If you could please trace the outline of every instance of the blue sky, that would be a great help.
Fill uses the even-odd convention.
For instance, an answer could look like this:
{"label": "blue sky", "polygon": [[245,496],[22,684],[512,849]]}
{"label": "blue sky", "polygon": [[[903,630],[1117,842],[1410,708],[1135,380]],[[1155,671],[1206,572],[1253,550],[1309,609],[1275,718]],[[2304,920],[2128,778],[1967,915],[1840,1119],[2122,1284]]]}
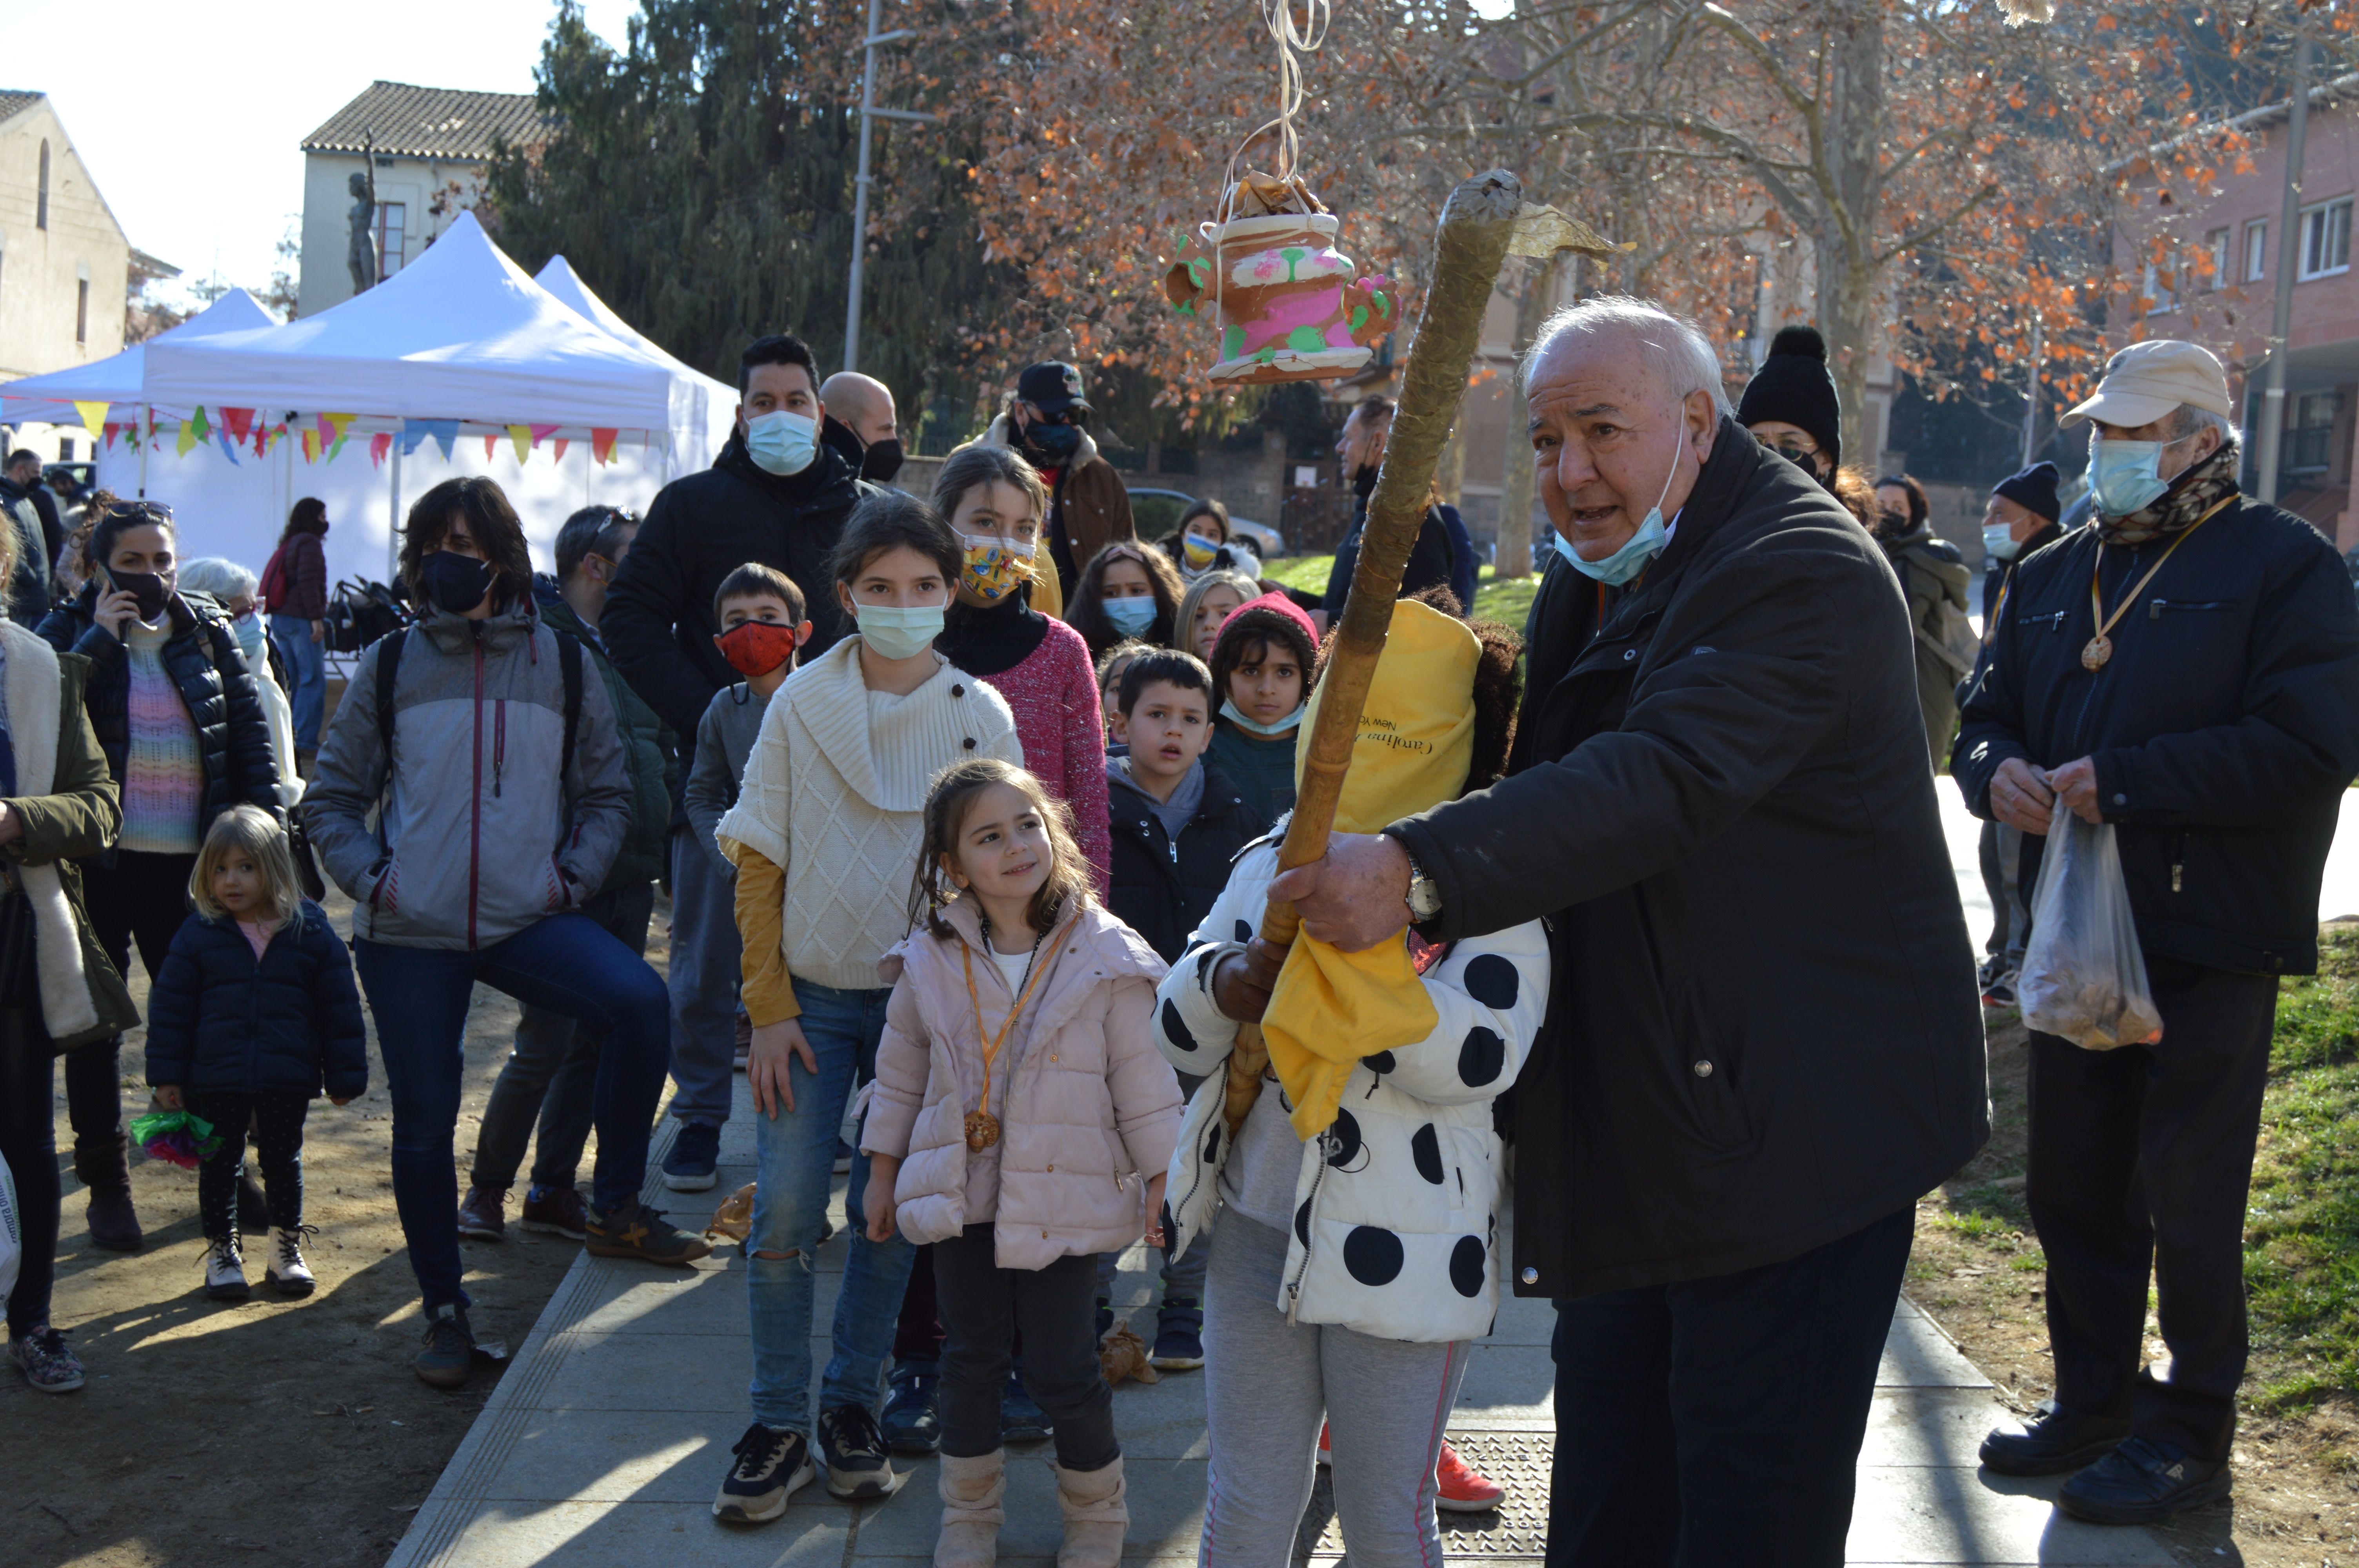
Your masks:
{"label": "blue sky", "polygon": [[[18,46],[0,68],[0,87],[47,92],[98,187],[135,245],[180,267],[190,280],[219,273],[230,283],[262,285],[276,263],[275,246],[302,203],[301,138],[375,79],[462,89],[527,92],[553,5],[542,0],[406,0],[397,8],[300,5],[248,11],[160,4],[160,0],[84,0],[70,44]],[[628,0],[583,0],[591,27],[619,46],[636,5]]]}

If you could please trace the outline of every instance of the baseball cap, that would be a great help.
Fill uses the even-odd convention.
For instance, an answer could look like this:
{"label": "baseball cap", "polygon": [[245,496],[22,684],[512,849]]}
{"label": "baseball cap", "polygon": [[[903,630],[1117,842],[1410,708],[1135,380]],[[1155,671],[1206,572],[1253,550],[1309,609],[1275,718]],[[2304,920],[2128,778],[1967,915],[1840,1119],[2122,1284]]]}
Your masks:
{"label": "baseball cap", "polygon": [[1047,415],[1057,415],[1075,406],[1088,410],[1081,373],[1075,365],[1062,362],[1042,362],[1027,367],[1020,374],[1016,395]]}
{"label": "baseball cap", "polygon": [[2186,404],[2233,420],[2235,416],[2222,361],[2199,344],[2176,340],[2152,340],[2129,345],[2112,357],[2093,395],[2062,415],[2059,427],[2070,427],[2090,419],[2131,428],[2149,425]]}

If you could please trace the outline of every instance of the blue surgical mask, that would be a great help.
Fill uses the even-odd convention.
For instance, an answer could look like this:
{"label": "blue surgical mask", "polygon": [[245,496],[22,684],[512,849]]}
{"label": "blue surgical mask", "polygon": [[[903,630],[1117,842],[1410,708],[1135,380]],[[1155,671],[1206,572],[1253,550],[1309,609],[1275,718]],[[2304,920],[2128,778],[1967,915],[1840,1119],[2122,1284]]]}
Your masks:
{"label": "blue surgical mask", "polygon": [[818,422],[805,416],[780,410],[751,417],[747,422],[745,442],[751,460],[766,472],[783,477],[799,473],[812,464],[818,447]]}
{"label": "blue surgical mask", "polygon": [[2100,438],[2092,441],[2089,478],[2098,514],[2110,518],[2125,517],[2145,508],[2167,492],[2170,485],[2158,475],[2160,453],[2168,446],[2179,443]]}
{"label": "blue surgical mask", "polygon": [[266,663],[264,653],[267,637],[259,614],[251,611],[232,618],[232,629],[241,648],[250,671],[259,671]]}
{"label": "blue surgical mask", "polygon": [[1150,595],[1102,600],[1102,607],[1108,622],[1117,633],[1125,637],[1139,637],[1151,627],[1157,617],[1158,608],[1155,599]]}
{"label": "blue surgical mask", "polygon": [[1254,720],[1236,707],[1233,700],[1224,699],[1220,711],[1222,717],[1247,732],[1266,738],[1279,737],[1296,730],[1301,723],[1303,710],[1301,706],[1278,722],[1266,725]]}
{"label": "blue surgical mask", "polygon": [[940,605],[901,608],[879,605],[864,605],[856,612],[857,630],[863,640],[887,660],[909,659],[928,649],[943,632],[946,607]]}
{"label": "blue surgical mask", "polygon": [[2010,526],[2003,522],[1984,524],[1983,533],[1986,553],[1992,557],[2004,561],[2015,559],[2021,546],[2013,538]]}
{"label": "blue surgical mask", "polygon": [[1620,588],[1640,574],[1663,549],[1669,535],[1660,509],[1678,468],[1678,450],[1658,502],[1630,538],[1602,560],[1591,561],[1581,557],[1560,533],[1554,534],[1555,549],[1574,569],[1609,587]]}

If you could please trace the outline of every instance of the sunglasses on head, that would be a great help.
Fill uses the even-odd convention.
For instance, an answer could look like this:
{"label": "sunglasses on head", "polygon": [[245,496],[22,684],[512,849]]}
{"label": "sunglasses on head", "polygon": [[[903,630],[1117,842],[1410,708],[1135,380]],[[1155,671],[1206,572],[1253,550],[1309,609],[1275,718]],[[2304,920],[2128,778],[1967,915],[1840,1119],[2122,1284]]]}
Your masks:
{"label": "sunglasses on head", "polygon": [[107,518],[168,524],[171,523],[173,515],[170,506],[166,503],[140,501],[125,503],[116,503],[110,505],[105,514]]}

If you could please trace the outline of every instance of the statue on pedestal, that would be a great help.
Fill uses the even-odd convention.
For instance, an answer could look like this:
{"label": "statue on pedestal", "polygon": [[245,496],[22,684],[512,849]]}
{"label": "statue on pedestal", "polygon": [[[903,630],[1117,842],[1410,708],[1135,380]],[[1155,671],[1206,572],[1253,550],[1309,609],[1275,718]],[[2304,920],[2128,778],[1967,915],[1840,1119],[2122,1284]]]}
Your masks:
{"label": "statue on pedestal", "polygon": [[378,261],[373,230],[375,204],[372,194],[373,183],[368,174],[357,172],[351,176],[347,186],[356,200],[349,214],[350,232],[348,265],[355,294],[367,290],[378,280]]}

